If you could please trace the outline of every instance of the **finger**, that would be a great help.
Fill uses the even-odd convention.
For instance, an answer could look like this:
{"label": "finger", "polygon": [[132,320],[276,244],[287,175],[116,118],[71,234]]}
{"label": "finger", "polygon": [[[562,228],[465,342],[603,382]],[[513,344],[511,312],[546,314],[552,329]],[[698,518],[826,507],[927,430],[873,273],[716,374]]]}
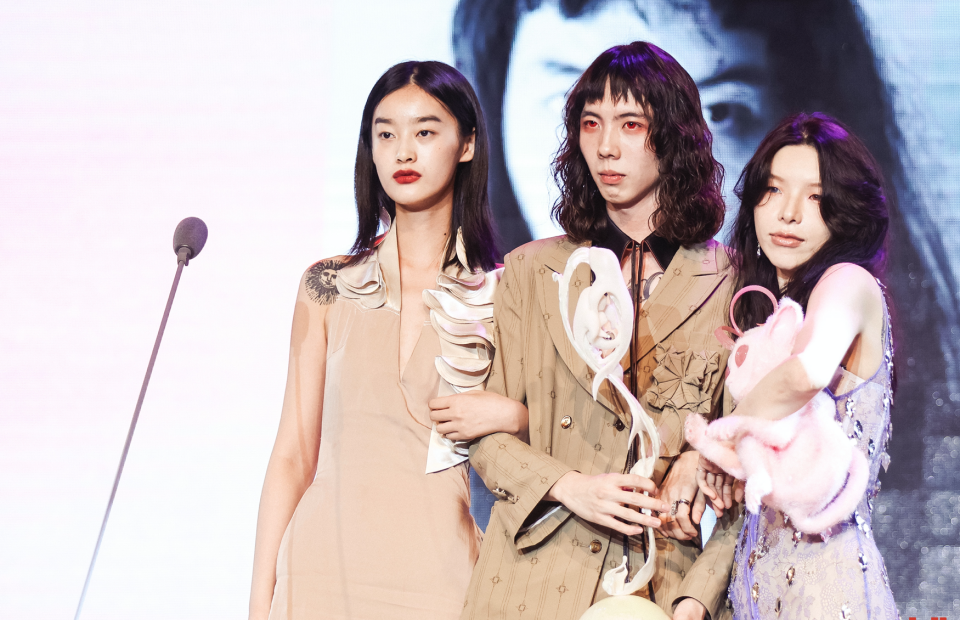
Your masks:
{"label": "finger", "polygon": [[640,508],[644,508],[662,513],[668,513],[671,508],[669,504],[655,497],[651,497],[645,494],[618,489],[607,498],[608,499],[618,504],[624,504]]}
{"label": "finger", "polygon": [[715,502],[720,498],[717,494],[717,487],[716,483],[717,479],[717,475],[712,472],[708,471],[705,480],[707,484],[705,488],[710,490],[709,493],[709,497]]}
{"label": "finger", "polygon": [[699,461],[700,467],[702,467],[706,472],[715,474],[722,472],[722,469],[718,467],[715,463],[701,456]]}
{"label": "finger", "polygon": [[664,537],[675,538],[676,534],[683,532],[676,527],[676,518],[672,513],[672,504],[666,504],[669,508],[665,511],[659,513],[659,518],[661,522],[661,526],[657,529]]}
{"label": "finger", "polygon": [[713,484],[718,505],[723,503],[723,492],[724,474],[719,474],[714,477],[714,482]]}
{"label": "finger", "polygon": [[648,492],[652,497],[656,495],[658,491],[654,482],[648,478],[634,474],[620,474],[615,476],[611,476],[611,480],[617,487],[628,487],[636,490],[640,492]]}
{"label": "finger", "polygon": [[621,533],[630,536],[636,536],[644,532],[644,528],[641,526],[623,522],[609,515],[600,515],[596,522],[600,525],[602,525]]}
{"label": "finger", "polygon": [[700,492],[707,497],[712,497],[712,490],[707,483],[706,479],[707,471],[701,468],[698,468],[697,477],[697,482]]}
{"label": "finger", "polygon": [[701,523],[702,517],[706,509],[706,496],[701,492],[697,492],[691,511],[691,520],[698,525]]}
{"label": "finger", "polygon": [[452,439],[452,435],[459,432],[461,430],[459,425],[451,421],[446,421],[437,423],[436,428],[438,433],[444,436]]}
{"label": "finger", "polygon": [[714,501],[718,499],[715,495],[715,492],[712,486],[705,480],[699,482],[699,490],[709,499]]}
{"label": "finger", "polygon": [[671,538],[678,540],[688,540],[689,538],[681,528],[678,523],[678,516],[673,516],[663,529],[666,530],[666,535]]}
{"label": "finger", "polygon": [[707,502],[708,504],[713,510],[718,520],[723,516],[724,510],[722,504],[718,504],[716,501],[708,499]]}
{"label": "finger", "polygon": [[623,506],[617,505],[613,505],[610,510],[610,514],[630,523],[657,528],[661,527],[662,523],[661,519],[651,515],[647,515]]}
{"label": "finger", "polygon": [[729,476],[725,476],[723,487],[723,495],[724,507],[729,510],[733,504],[733,489],[734,479]]}
{"label": "finger", "polygon": [[740,480],[736,480],[734,488],[734,498],[737,503],[742,503],[744,498],[744,482]]}
{"label": "finger", "polygon": [[705,478],[698,480],[698,485],[699,491],[705,495],[709,498],[712,498],[712,487],[707,483]]}
{"label": "finger", "polygon": [[683,533],[684,537],[677,539],[681,540],[690,540],[698,534],[698,529],[692,522],[690,516],[690,505],[684,504],[680,504],[678,507],[677,522],[677,528]]}
{"label": "finger", "polygon": [[429,416],[432,421],[437,423],[448,422],[452,420],[451,409],[442,409],[440,410],[430,410]]}
{"label": "finger", "polygon": [[427,405],[432,409],[445,409],[450,407],[453,402],[453,397],[457,395],[452,395],[450,396],[436,397],[429,400]]}

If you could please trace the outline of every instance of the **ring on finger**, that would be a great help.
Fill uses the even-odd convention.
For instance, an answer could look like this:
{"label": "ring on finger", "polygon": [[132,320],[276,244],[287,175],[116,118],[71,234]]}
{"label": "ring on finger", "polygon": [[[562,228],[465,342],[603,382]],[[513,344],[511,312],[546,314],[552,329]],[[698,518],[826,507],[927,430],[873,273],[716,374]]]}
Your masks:
{"label": "ring on finger", "polygon": [[671,511],[670,515],[673,517],[677,516],[680,503],[681,504],[685,504],[689,507],[691,504],[689,500],[685,499],[678,499],[673,502],[671,507]]}

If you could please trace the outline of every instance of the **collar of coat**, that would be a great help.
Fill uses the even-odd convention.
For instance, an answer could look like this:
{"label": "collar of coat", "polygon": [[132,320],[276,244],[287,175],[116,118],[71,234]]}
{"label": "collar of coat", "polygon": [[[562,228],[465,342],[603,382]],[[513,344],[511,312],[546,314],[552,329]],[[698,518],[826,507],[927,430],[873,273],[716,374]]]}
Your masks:
{"label": "collar of coat", "polygon": [[[664,271],[664,275],[641,310],[637,331],[639,360],[649,355],[651,351],[685,323],[687,319],[703,306],[728,275],[726,254],[715,240],[689,247],[679,247]],[[593,374],[574,349],[565,332],[559,310],[559,283],[553,279],[553,273],[563,273],[567,260],[574,250],[590,243],[574,244],[565,237],[560,237],[541,251],[540,258],[545,269],[540,269],[536,276],[537,297],[550,335],[561,358],[584,389],[591,393]],[[572,319],[580,293],[591,284],[589,267],[583,263],[576,271],[571,283],[569,315]],[[628,414],[624,404],[613,405],[621,400],[609,383],[604,381],[598,395],[599,402],[625,419]]]}

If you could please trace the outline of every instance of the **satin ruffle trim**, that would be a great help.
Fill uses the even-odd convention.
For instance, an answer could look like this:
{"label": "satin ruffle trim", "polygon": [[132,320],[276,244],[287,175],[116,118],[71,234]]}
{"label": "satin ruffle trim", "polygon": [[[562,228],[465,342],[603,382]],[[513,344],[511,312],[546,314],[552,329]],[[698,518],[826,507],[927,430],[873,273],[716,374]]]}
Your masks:
{"label": "satin ruffle trim", "polygon": [[[457,245],[458,266],[441,272],[437,277],[437,288],[423,290],[423,299],[430,311],[430,321],[440,340],[441,354],[435,358],[435,366],[440,376],[439,397],[474,390],[482,390],[489,373],[495,348],[493,310],[494,294],[502,273],[503,267],[487,272],[471,272],[467,265],[461,236],[458,230]],[[362,262],[339,271],[336,285],[340,294],[368,309],[380,308],[387,302],[389,295],[378,258],[379,249]],[[431,432],[425,473],[441,471],[468,460],[468,442],[454,442],[441,436],[433,425]]]}

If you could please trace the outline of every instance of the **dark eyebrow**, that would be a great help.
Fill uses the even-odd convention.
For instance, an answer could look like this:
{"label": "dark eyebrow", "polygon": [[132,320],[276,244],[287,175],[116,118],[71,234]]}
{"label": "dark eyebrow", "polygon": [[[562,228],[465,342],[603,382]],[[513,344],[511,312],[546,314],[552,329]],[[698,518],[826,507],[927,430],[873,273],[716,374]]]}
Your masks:
{"label": "dark eyebrow", "polygon": [[641,112],[625,112],[615,117],[616,119],[635,118],[650,122],[648,116]]}
{"label": "dark eyebrow", "polygon": [[[440,118],[436,116],[430,115],[432,116],[419,117],[416,122],[420,123],[429,122],[442,122]],[[393,120],[391,119],[381,117],[377,117],[374,121],[374,124],[393,124]]]}
{"label": "dark eyebrow", "polygon": [[698,85],[699,88],[705,88],[726,82],[741,82],[753,85],[760,85],[766,82],[766,72],[760,67],[756,65],[737,65],[723,70],[716,74],[701,81]]}

